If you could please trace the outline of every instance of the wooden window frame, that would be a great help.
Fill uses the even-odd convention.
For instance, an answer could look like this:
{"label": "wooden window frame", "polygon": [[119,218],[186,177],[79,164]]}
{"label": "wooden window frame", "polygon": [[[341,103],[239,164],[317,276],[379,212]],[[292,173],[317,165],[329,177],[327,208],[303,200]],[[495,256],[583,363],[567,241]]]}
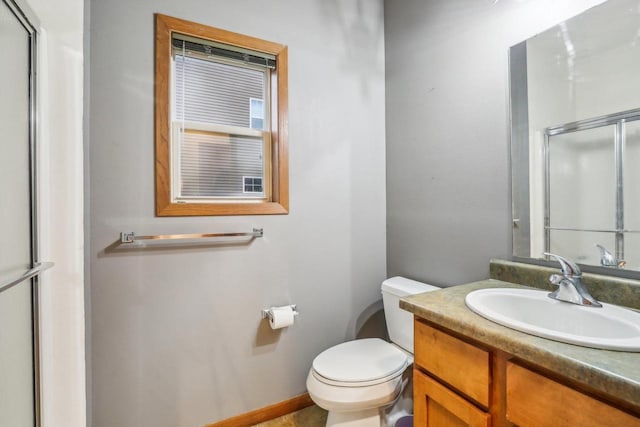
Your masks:
{"label": "wooden window frame", "polygon": [[[196,216],[289,214],[288,141],[288,65],[287,46],[160,14],[155,14],[155,182],[156,216]],[[171,151],[170,140],[171,136],[170,99],[171,74],[170,70],[171,50],[171,41],[173,32],[265,53],[276,55],[276,70],[271,73],[271,174],[265,173],[265,181],[270,175],[271,197],[269,201],[215,202],[173,202],[171,191]]]}

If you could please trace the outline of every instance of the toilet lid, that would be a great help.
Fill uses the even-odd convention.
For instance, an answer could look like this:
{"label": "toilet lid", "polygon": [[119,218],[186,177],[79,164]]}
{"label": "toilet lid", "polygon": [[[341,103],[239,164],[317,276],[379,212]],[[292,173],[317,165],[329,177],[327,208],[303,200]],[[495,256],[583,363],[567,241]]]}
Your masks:
{"label": "toilet lid", "polygon": [[350,341],[337,345],[324,351],[314,359],[312,366],[317,373],[328,379],[343,382],[364,382],[386,377],[398,371],[404,370],[407,365],[407,355],[395,346],[377,338]]}

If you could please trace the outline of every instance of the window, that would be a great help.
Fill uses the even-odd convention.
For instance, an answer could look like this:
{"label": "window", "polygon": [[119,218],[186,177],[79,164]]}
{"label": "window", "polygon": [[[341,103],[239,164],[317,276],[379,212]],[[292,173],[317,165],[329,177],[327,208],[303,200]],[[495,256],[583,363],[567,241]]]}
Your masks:
{"label": "window", "polygon": [[286,46],[158,14],[156,18],[156,71],[155,80],[156,124],[156,212],[158,216],[284,214],[288,213],[287,80],[287,50]]}

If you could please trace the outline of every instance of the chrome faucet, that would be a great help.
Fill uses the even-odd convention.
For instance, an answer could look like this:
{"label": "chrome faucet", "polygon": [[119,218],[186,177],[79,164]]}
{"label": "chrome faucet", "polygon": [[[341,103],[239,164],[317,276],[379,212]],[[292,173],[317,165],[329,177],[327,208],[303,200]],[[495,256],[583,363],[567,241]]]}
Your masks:
{"label": "chrome faucet", "polygon": [[580,268],[573,262],[565,258],[555,254],[545,252],[544,255],[553,257],[560,263],[562,274],[552,274],[549,278],[550,282],[558,286],[558,289],[547,296],[557,300],[590,307],[603,307],[600,303],[592,297],[584,286],[581,280],[582,276]]}
{"label": "chrome faucet", "polygon": [[607,267],[611,267],[622,268],[626,265],[626,261],[617,261],[612,253],[603,246],[599,244],[594,245],[599,249],[600,253],[600,262],[602,266]]}

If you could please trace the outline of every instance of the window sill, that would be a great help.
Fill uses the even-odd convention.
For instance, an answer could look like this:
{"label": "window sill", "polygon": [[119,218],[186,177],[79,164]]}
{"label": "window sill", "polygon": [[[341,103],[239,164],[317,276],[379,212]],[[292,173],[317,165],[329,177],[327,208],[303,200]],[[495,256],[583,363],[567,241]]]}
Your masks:
{"label": "window sill", "polygon": [[267,202],[263,203],[170,203],[163,206],[157,206],[156,215],[161,217],[172,216],[219,216],[242,215],[279,215],[288,214],[289,210],[288,206],[275,202]]}

